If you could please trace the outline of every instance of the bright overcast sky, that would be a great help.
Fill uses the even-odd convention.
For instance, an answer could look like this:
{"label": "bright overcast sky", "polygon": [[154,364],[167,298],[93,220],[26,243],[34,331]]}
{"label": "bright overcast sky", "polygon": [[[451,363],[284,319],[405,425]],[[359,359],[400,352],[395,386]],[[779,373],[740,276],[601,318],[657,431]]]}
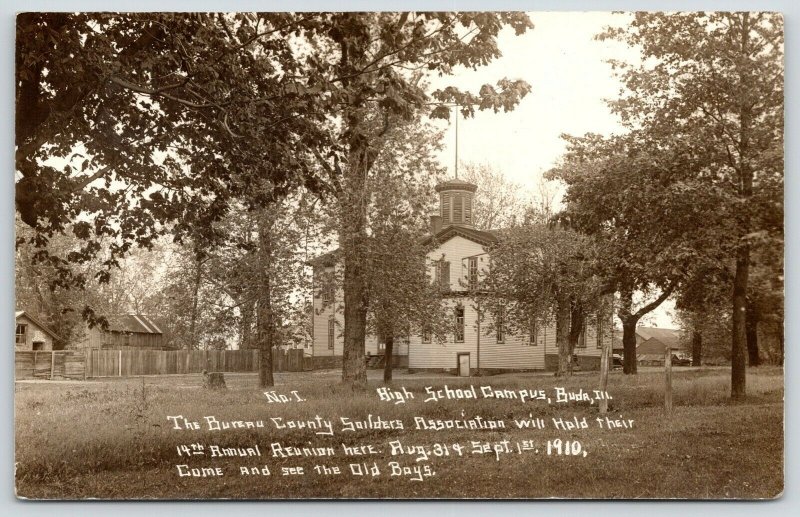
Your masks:
{"label": "bright overcast sky", "polygon": [[[605,100],[616,98],[621,86],[606,60],[613,59],[636,62],[639,53],[618,42],[594,40],[595,36],[609,25],[625,25],[628,15],[596,12],[535,12],[529,14],[535,27],[522,36],[515,36],[511,30],[505,30],[497,42],[503,56],[485,67],[464,72],[455,77],[444,77],[433,82],[435,88],[450,84],[475,92],[486,82],[493,84],[500,78],[523,79],[531,85],[532,90],[515,110],[508,113],[478,112],[474,119],[459,119],[459,162],[477,162],[489,164],[531,192],[536,192],[541,175],[553,166],[565,149],[561,134],[581,135],[590,132],[608,135],[622,130],[615,116],[611,114]],[[670,314],[675,308],[671,299],[642,320],[642,324],[663,327],[676,327]],[[441,160],[453,175],[455,152],[455,134],[452,116],[450,123],[442,122],[437,124],[447,129]]]}
{"label": "bright overcast sky", "polygon": [[[536,28],[521,36],[515,36],[511,30],[504,30],[497,44],[504,56],[475,71],[468,70],[455,77],[436,78],[435,87],[451,84],[475,92],[486,82],[493,84],[500,78],[523,79],[531,85],[532,90],[515,110],[508,113],[478,112],[474,119],[459,119],[459,161],[464,162],[487,162],[500,170],[511,180],[531,188],[537,185],[541,174],[554,165],[565,148],[559,135],[566,133],[578,135],[590,132],[605,134],[622,131],[603,100],[617,96],[621,84],[612,76],[610,65],[605,62],[609,58],[628,60],[636,58],[637,54],[618,42],[598,41],[593,38],[608,25],[625,23],[626,15],[584,12],[544,12],[529,14]],[[441,123],[440,127],[449,127],[446,134],[446,148],[441,158],[452,173],[455,153],[454,123]]]}

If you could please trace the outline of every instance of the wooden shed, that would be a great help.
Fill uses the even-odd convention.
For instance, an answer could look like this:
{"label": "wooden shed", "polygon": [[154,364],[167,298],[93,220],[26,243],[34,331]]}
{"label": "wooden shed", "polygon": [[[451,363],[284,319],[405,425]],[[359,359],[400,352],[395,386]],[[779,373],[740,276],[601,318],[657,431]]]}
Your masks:
{"label": "wooden shed", "polygon": [[163,323],[157,322],[154,318],[141,314],[127,314],[129,315],[113,316],[108,318],[109,324],[107,331],[97,327],[85,329],[83,339],[76,344],[74,348],[117,349],[133,348],[148,349],[163,349],[165,345]]}
{"label": "wooden shed", "polygon": [[25,311],[16,311],[15,316],[16,322],[15,351],[48,350],[53,350],[54,344],[61,341],[61,338],[35,317]]}

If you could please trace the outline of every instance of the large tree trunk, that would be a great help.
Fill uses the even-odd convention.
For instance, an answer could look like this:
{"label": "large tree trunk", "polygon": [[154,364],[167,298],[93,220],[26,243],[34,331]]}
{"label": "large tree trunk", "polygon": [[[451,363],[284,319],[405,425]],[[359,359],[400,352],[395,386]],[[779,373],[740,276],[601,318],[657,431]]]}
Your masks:
{"label": "large tree trunk", "polygon": [[252,337],[252,328],[254,308],[252,302],[247,302],[240,305],[241,318],[240,329],[240,341],[239,348],[242,350],[248,350],[253,348]]}
{"label": "large tree trunk", "polygon": [[735,400],[743,399],[746,393],[746,364],[747,360],[746,331],[746,297],[750,263],[749,248],[743,244],[737,252],[733,294],[733,311],[732,318],[733,322],[732,339],[731,370],[731,397]]}
{"label": "large tree trunk", "polygon": [[637,374],[636,329],[638,318],[633,315],[629,315],[623,318],[621,317],[623,329],[623,372],[626,374]]}
{"label": "large tree trunk", "polygon": [[577,301],[571,302],[570,317],[569,344],[569,367],[571,372],[574,366],[573,361],[573,357],[578,346],[580,337],[583,330],[585,319],[585,315],[581,303]]}
{"label": "large tree trunk", "polygon": [[695,328],[692,332],[692,366],[697,367],[701,366],[702,360],[702,335],[700,331]]}
{"label": "large tree trunk", "polygon": [[344,276],[343,287],[344,309],[344,333],[342,381],[355,387],[366,386],[365,346],[368,299],[366,273],[365,269],[367,260],[365,251],[366,241],[366,203],[357,200],[356,192],[363,192],[363,181],[356,180],[346,196],[354,206],[342,207],[345,214],[340,235],[340,239],[344,253]]}
{"label": "large tree trunk", "polygon": [[626,290],[621,292],[621,303],[618,315],[623,327],[623,372],[626,374],[637,374],[636,337],[636,327],[639,319],[636,315],[632,313],[633,295],[631,290]]}
{"label": "large tree trunk", "polygon": [[[342,173],[343,177],[342,188],[339,194],[341,217],[339,233],[340,245],[344,259],[344,335],[342,381],[354,387],[365,387],[367,383],[365,357],[366,321],[369,301],[367,279],[367,211],[369,200],[366,182],[368,174],[377,156],[377,151],[370,146],[374,129],[366,122],[365,109],[369,88],[362,88],[359,84],[361,74],[369,59],[367,52],[371,37],[368,31],[343,32],[332,34],[340,48],[339,70],[344,88],[352,87],[352,91],[357,93],[343,114],[344,126],[343,136],[347,149],[347,164]],[[352,17],[354,26],[359,26],[359,13],[344,15]]]}
{"label": "large tree trunk", "polygon": [[259,220],[259,258],[261,262],[261,277],[258,288],[257,329],[258,343],[260,351],[259,370],[259,388],[274,386],[272,351],[274,343],[274,317],[271,304],[271,269],[272,257],[271,224],[265,213]]}
{"label": "large tree trunk", "polygon": [[385,338],[384,367],[384,382],[387,383],[391,382],[392,378],[392,373],[393,369],[392,365],[393,359],[393,351],[394,337],[389,337]]}
{"label": "large tree trunk", "polygon": [[748,365],[752,367],[760,365],[760,360],[758,340],[758,313],[750,297],[747,300],[746,319],[745,328],[748,357]]}
{"label": "large tree trunk", "polygon": [[556,340],[558,351],[558,365],[555,376],[571,375],[572,371],[571,366],[571,354],[569,342],[570,305],[568,300],[561,300],[557,303],[556,312]]}
{"label": "large tree trunk", "polygon": [[195,261],[195,266],[196,266],[192,297],[192,310],[190,316],[190,327],[189,331],[190,337],[189,341],[186,345],[186,349],[190,350],[198,346],[197,325],[199,297],[199,290],[202,278],[202,266],[203,262],[198,252]]}
{"label": "large tree trunk", "polygon": [[[753,173],[750,162],[749,144],[752,121],[752,105],[748,104],[749,100],[742,96],[739,106],[739,136],[738,149],[739,197],[740,207],[737,211],[739,218],[740,243],[736,253],[736,268],[734,279],[732,302],[733,310],[731,368],[731,397],[735,400],[742,400],[746,394],[746,312],[750,259],[749,245],[744,241],[751,230],[751,222],[749,213],[753,188]],[[741,56],[748,56],[751,51],[749,43],[751,25],[748,13],[743,13],[741,29]],[[752,79],[750,70],[740,69],[739,74],[744,92]]]}

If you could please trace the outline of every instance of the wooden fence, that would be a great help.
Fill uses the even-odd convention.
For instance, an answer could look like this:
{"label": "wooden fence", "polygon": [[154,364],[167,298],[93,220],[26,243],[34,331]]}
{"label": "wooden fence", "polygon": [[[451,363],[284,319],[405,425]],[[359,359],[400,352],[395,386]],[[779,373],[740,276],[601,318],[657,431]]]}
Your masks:
{"label": "wooden fence", "polygon": [[35,378],[42,379],[86,379],[85,360],[87,355],[82,351],[16,351],[15,356],[15,379],[31,379]]}
{"label": "wooden fence", "polygon": [[[129,349],[114,350],[92,349],[77,351],[16,351],[15,361],[16,379],[42,378],[47,379],[63,378],[80,379],[95,377],[123,377],[143,375],[159,375],[200,373],[204,371],[215,372],[258,372],[260,350],[179,350],[173,351]],[[301,349],[280,350],[273,348],[273,372],[297,372],[312,369],[311,357],[306,357]]]}

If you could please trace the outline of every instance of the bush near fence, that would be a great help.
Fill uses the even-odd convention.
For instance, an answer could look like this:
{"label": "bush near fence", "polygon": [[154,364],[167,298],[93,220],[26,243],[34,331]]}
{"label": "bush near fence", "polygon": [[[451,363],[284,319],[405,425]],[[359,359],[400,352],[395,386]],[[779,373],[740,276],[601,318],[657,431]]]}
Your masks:
{"label": "bush near fence", "polygon": [[[200,373],[204,371],[215,372],[257,372],[260,359],[260,350],[156,350],[124,349],[116,350],[89,349],[85,350],[45,351],[15,351],[15,369],[16,379],[82,379],[94,377],[112,377],[123,376],[185,374]],[[273,372],[297,372],[312,369],[312,358],[304,356],[304,351],[300,349],[281,350],[273,349]]]}

